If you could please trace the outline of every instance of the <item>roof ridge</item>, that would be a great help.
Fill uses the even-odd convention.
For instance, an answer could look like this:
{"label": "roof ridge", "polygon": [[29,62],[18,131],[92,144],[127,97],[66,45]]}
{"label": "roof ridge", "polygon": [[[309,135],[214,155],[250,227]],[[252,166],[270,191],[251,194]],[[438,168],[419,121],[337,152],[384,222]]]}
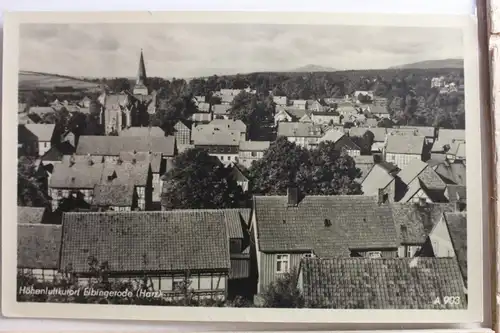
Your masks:
{"label": "roof ridge", "polygon": [[24,226],[41,227],[62,227],[62,225],[61,224],[57,224],[39,223],[18,223],[18,226]]}

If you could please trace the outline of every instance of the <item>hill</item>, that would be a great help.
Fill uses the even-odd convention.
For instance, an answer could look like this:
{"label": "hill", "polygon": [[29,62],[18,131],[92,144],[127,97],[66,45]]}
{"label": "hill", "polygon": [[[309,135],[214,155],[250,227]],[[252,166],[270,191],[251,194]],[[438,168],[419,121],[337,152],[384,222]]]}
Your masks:
{"label": "hill", "polygon": [[336,69],[329,67],[321,66],[319,65],[310,64],[291,70],[291,72],[333,72],[337,71]]}
{"label": "hill", "polygon": [[32,90],[36,89],[45,90],[55,90],[56,88],[67,87],[73,87],[74,90],[100,90],[100,84],[84,79],[61,75],[27,71],[19,71],[19,80],[18,84],[19,90]]}
{"label": "hill", "polygon": [[390,67],[390,69],[429,69],[452,68],[464,68],[464,63],[463,59],[444,59],[442,60],[430,60],[407,64],[398,66]]}

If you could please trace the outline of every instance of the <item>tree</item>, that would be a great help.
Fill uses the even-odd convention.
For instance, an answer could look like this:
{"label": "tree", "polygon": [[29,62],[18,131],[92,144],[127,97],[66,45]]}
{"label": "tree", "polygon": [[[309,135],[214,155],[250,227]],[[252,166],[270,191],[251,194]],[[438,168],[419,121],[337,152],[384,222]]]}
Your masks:
{"label": "tree", "polygon": [[354,180],[360,177],[360,170],[355,165],[353,158],[343,152],[336,151],[334,142],[327,141],[320,143],[317,149],[310,151],[312,166],[310,172],[309,180],[306,184],[306,193],[314,195],[349,195],[362,194],[361,185]]}
{"label": "tree", "polygon": [[252,193],[266,195],[284,195],[290,186],[297,187],[302,194],[324,195],[347,194],[361,194],[360,185],[354,180],[360,176],[360,171],[355,166],[354,160],[349,156],[335,149],[335,144],[331,142],[322,142],[317,149],[309,151],[290,142],[285,137],[279,137],[264,154],[263,158],[253,163],[249,171]]}
{"label": "tree", "polygon": [[284,137],[278,137],[276,141],[271,143],[270,147],[265,152],[262,158],[254,162],[249,170],[249,177],[251,184],[252,192],[256,194],[275,195],[280,195],[285,194],[290,185],[296,185],[301,191],[305,190],[304,185],[300,180],[308,167],[309,161],[309,155],[307,150],[296,145],[290,142]]}
{"label": "tree", "polygon": [[175,124],[180,120],[188,120],[192,115],[198,111],[198,108],[194,102],[192,93],[179,97],[169,97],[160,99],[159,106],[150,121],[151,126],[160,126],[168,136],[169,135],[173,134]]}
{"label": "tree", "polygon": [[304,305],[304,300],[300,291],[297,287],[297,278],[298,274],[296,269],[293,269],[289,272],[285,273],[263,290],[262,294],[263,304],[264,307],[277,308],[302,308]]}
{"label": "tree", "polygon": [[42,170],[38,169],[33,158],[22,156],[18,158],[17,177],[18,180],[17,201],[18,206],[26,206],[45,207],[49,205],[49,198],[46,190],[43,166]]}
{"label": "tree", "polygon": [[176,157],[173,162],[174,167],[164,175],[165,179],[162,198],[165,205],[170,209],[209,209],[237,207],[242,195],[241,187],[230,176],[230,170],[227,168],[215,157],[210,156],[205,150],[194,148],[186,151]]}

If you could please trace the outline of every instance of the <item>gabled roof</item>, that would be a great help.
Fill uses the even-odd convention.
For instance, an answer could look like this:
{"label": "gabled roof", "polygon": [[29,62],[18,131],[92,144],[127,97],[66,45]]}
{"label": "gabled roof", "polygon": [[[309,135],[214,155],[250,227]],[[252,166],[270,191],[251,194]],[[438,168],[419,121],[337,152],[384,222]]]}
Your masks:
{"label": "gabled roof", "polygon": [[270,146],[270,141],[240,141],[239,146],[239,150],[242,151],[263,151],[269,148]]}
{"label": "gabled roof", "polygon": [[370,112],[373,114],[389,114],[389,112],[385,106],[378,105],[376,104],[372,104],[370,107]]}
{"label": "gabled roof", "polygon": [[126,185],[111,185],[107,184],[105,185],[96,185],[94,189],[94,195],[93,204],[97,206],[116,206],[129,207],[133,205],[133,200],[134,186]]}
{"label": "gabled roof", "polygon": [[[287,206],[287,196],[254,196],[254,205],[257,227],[259,250],[265,252],[313,251],[320,257],[342,256],[349,255],[349,249],[397,248],[397,236],[391,212],[387,206],[379,206],[377,197],[373,197],[358,195],[335,195],[333,196],[306,196],[295,206]],[[325,226],[325,220],[332,225]]]}
{"label": "gabled roof", "polygon": [[119,163],[113,162],[105,162],[103,169],[100,184],[105,185],[115,185],[138,186],[147,186],[148,178],[148,173],[150,165],[148,161],[137,161],[135,162],[123,162]]}
{"label": "gabled roof", "polygon": [[33,106],[29,108],[28,113],[34,113],[40,116],[41,116],[44,114],[51,113],[55,113],[55,109],[53,107],[37,106]]}
{"label": "gabled roof", "polygon": [[198,210],[184,210],[163,212],[154,211],[142,212],[64,213],[63,218],[63,225],[64,229],[61,253],[61,268],[71,265],[75,273],[85,273],[89,271],[88,258],[93,257],[100,262],[107,262],[111,272],[176,272],[204,270],[229,270],[230,263],[227,232],[224,213],[220,211]]}
{"label": "gabled roof", "polygon": [[175,137],[173,136],[162,137],[150,136],[144,136],[140,137],[134,136],[81,136],[76,151],[76,155],[85,155],[89,154],[94,155],[118,156],[122,152],[150,152],[148,151],[159,153],[168,156],[173,156],[175,151]]}
{"label": "gabled roof", "polygon": [[34,207],[22,206],[18,206],[17,209],[17,220],[19,224],[41,224],[43,223],[44,215],[45,217],[46,208],[42,207]]}
{"label": "gabled roof", "polygon": [[127,162],[131,162],[135,159],[138,162],[145,162],[149,161],[151,165],[152,173],[159,173],[161,167],[162,157],[160,153],[136,152],[138,153],[128,152],[122,152],[119,156],[122,161]]}
{"label": "gabled roof", "polygon": [[236,182],[246,182],[250,181],[248,179],[239,168],[235,165],[233,165],[230,175]]}
{"label": "gabled roof", "polygon": [[78,161],[73,164],[67,163],[63,159],[63,163],[55,164],[52,174],[49,181],[49,187],[56,188],[70,188],[79,189],[84,188],[89,189],[93,189],[95,185],[100,182],[103,168],[103,163],[97,163],[95,162],[89,163],[85,161]]}
{"label": "gabled roof", "polygon": [[61,233],[62,229],[60,225],[36,224],[18,224],[17,247],[17,267],[20,268],[45,269],[58,269],[59,254],[61,242]]}
{"label": "gabled roof", "polygon": [[458,213],[445,213],[444,217],[455,252],[456,257],[462,274],[466,282],[468,277],[467,268],[467,217],[466,213]]}
{"label": "gabled roof", "polygon": [[214,119],[208,124],[215,126],[215,128],[234,130],[245,133],[247,129],[247,127],[241,120],[223,119]]}
{"label": "gabled roof", "polygon": [[378,195],[378,189],[384,189],[391,184],[394,180],[394,176],[392,176],[390,172],[378,164],[374,164],[368,172],[363,181],[361,185],[364,195],[371,195],[373,196]]}
{"label": "gabled roof", "polygon": [[426,189],[433,190],[443,190],[447,187],[445,183],[434,170],[433,168],[426,163],[419,160],[411,160],[407,166],[400,172],[399,171],[398,176],[404,184],[408,185],[417,178],[422,182]]}
{"label": "gabled roof", "polygon": [[468,304],[464,301],[452,304],[438,303],[434,302],[439,295],[454,295],[465,301],[464,287],[459,268],[454,258],[385,258],[381,259],[353,258],[330,258],[326,259],[312,258],[303,259],[301,263],[302,287],[306,307],[313,307],[347,309],[466,309]]}
{"label": "gabled roof", "polygon": [[191,130],[186,124],[183,120],[179,120],[179,122],[178,120],[174,126],[174,129],[178,130],[176,131],[185,130]]}
{"label": "gabled roof", "polygon": [[216,105],[212,105],[212,112],[216,115],[228,115],[231,107],[231,105],[227,104],[214,104]]}
{"label": "gabled roof", "polygon": [[345,136],[345,133],[340,131],[336,129],[329,129],[319,140],[319,142],[330,141],[334,143],[335,143]]}
{"label": "gabled roof", "polygon": [[294,137],[314,137],[319,138],[323,136],[323,131],[321,126],[310,123],[298,122],[280,122],[278,125],[277,136]]}
{"label": "gabled roof", "polygon": [[402,244],[415,244],[419,245],[423,244],[436,224],[439,222],[442,217],[444,212],[451,212],[455,211],[455,205],[448,203],[427,203],[423,205],[411,203],[392,203],[391,208],[393,217],[400,240]]}
{"label": "gabled roof", "polygon": [[119,132],[119,136],[130,136],[134,137],[149,136],[163,137],[165,136],[165,132],[159,127],[129,127]]}
{"label": "gabled roof", "polygon": [[441,176],[445,182],[450,183],[461,185],[466,185],[466,167],[463,163],[457,162],[453,163],[449,163],[446,161],[441,161],[433,167],[437,174]]}
{"label": "gabled roof", "polygon": [[221,211],[223,211],[225,219],[227,230],[227,234],[229,238],[237,238],[242,239],[244,238],[243,229],[244,224],[243,223],[243,218],[238,209],[225,209]]}
{"label": "gabled roof", "polygon": [[63,156],[72,154],[75,152],[75,148],[67,141],[54,145],[51,146],[51,147],[41,158],[42,161],[62,161],[63,157]]}
{"label": "gabled roof", "polygon": [[386,149],[387,153],[405,154],[422,155],[425,142],[425,137],[421,136],[400,135],[388,135],[387,140],[387,144]]}
{"label": "gabled roof", "polygon": [[198,125],[192,129],[191,138],[195,146],[196,145],[217,145],[238,146],[241,139],[241,132],[236,130],[221,129],[216,126],[209,124],[205,125]]}
{"label": "gabled roof", "polygon": [[399,128],[391,129],[388,129],[389,133],[392,130],[398,131],[396,130],[416,130],[418,134],[427,137],[434,137],[436,131],[434,127],[430,126],[399,126]]}
{"label": "gabled roof", "polygon": [[54,134],[55,126],[55,124],[25,124],[24,126],[32,133],[37,137],[39,141],[45,141],[49,142],[51,141]]}
{"label": "gabled roof", "polygon": [[286,105],[288,100],[289,99],[285,96],[273,96],[273,102],[280,105]]}
{"label": "gabled roof", "polygon": [[197,107],[198,105],[198,110],[201,112],[209,112],[210,110],[210,104],[206,102],[198,102]]}

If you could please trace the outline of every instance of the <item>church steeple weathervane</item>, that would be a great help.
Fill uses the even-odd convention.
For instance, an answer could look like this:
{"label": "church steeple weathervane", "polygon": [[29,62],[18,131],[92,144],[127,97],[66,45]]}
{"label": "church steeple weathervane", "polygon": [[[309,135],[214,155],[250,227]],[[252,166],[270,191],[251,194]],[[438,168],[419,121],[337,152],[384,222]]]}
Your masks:
{"label": "church steeple weathervane", "polygon": [[144,95],[148,95],[148,90],[146,86],[147,80],[146,70],[145,66],[143,53],[143,49],[141,48],[139,63],[138,71],[136,81],[133,94]]}

